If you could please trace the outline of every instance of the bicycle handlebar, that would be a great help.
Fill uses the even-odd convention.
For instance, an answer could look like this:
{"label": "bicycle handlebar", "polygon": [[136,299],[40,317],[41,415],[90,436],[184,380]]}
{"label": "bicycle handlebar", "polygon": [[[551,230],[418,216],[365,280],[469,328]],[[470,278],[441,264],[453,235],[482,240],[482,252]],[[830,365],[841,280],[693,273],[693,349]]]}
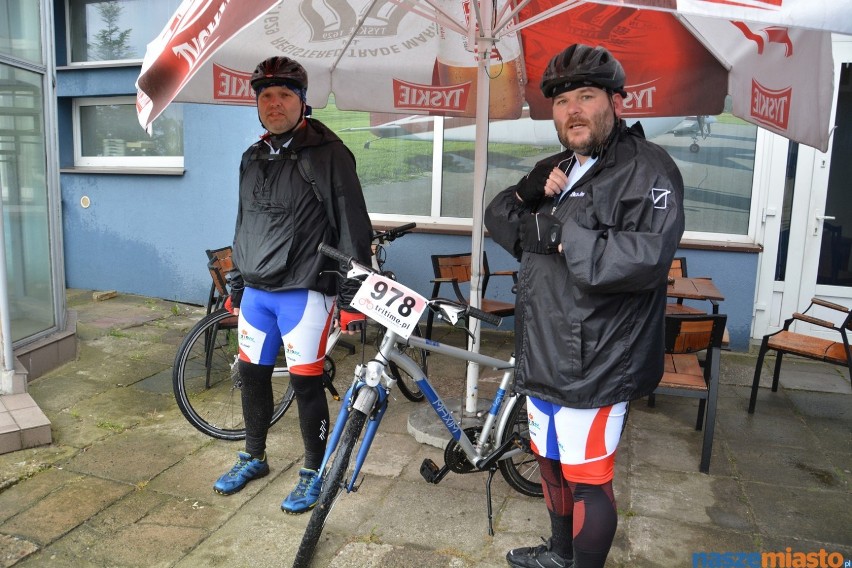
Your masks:
{"label": "bicycle handlebar", "polygon": [[478,309],[471,306],[467,306],[465,313],[470,316],[485,322],[498,326],[502,323],[502,317],[491,314]]}
{"label": "bicycle handlebar", "polygon": [[320,243],[318,247],[318,252],[335,260],[347,266],[348,269],[352,264],[354,262],[354,258],[346,255],[335,248],[325,244],[326,243]]}
{"label": "bicycle handlebar", "polygon": [[382,232],[378,232],[373,235],[372,240],[380,243],[391,242],[397,238],[406,234],[416,227],[416,223],[412,222],[395,228],[392,228]]}
{"label": "bicycle handlebar", "polygon": [[[498,316],[485,312],[477,308],[464,304],[445,299],[439,298],[426,301],[431,305],[440,310],[442,304],[447,304],[453,306],[463,314],[497,326],[501,324],[502,318]],[[351,257],[324,243],[320,243],[318,247],[318,252],[340,262],[348,268],[356,266],[368,272],[374,271],[360,264]]]}

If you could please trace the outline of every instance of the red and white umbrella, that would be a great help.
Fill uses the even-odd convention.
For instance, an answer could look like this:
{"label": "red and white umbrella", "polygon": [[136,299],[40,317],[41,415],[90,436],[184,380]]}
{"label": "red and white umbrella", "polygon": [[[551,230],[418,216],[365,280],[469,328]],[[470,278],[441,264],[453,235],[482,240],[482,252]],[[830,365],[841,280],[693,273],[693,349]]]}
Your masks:
{"label": "red and white umbrella", "polygon": [[[333,92],[338,109],[350,110],[477,117],[473,198],[473,267],[482,250],[482,206],[487,158],[488,118],[518,118],[526,103],[533,118],[550,119],[550,108],[537,87],[549,58],[574,42],[605,46],[623,63],[627,75],[625,116],[642,117],[721,114],[726,95],[731,95],[734,115],[788,138],[826,151],[829,143],[834,74],[830,32],[852,34],[852,0],[250,0],[185,0],[147,51],[137,83],[137,108],[141,125],[147,128],[171,101],[255,105],[248,78],[258,62],[272,55],[290,56],[304,65],[309,75],[308,103],[321,109]],[[476,409],[473,369],[469,375],[467,410]],[[470,303],[480,306],[479,278],[474,274]]]}
{"label": "red and white umbrella", "polygon": [[550,118],[549,106],[537,89],[541,74],[551,56],[573,42],[606,46],[623,64],[628,76],[626,111],[628,117],[720,114],[726,94],[732,95],[734,115],[784,136],[826,152],[828,145],[833,73],[830,31],[852,34],[852,2],[848,0],[677,0],[575,1],[542,0],[482,2],[475,0],[321,0],[236,2],[225,0],[185,0],[158,38],[150,44],[137,85],[140,122],[147,128],[171,101],[254,105],[254,98],[247,80],[258,61],[275,54],[293,57],[305,66],[310,76],[309,103],[320,109],[333,91],[338,109],[461,116],[476,116],[477,71],[486,59],[490,88],[490,118],[517,118],[525,101],[533,118]]}

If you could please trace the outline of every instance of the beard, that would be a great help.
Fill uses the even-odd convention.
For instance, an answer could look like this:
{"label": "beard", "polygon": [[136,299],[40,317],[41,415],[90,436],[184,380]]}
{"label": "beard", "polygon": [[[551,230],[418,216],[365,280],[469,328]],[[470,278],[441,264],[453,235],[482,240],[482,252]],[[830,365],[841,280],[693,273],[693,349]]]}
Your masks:
{"label": "beard", "polygon": [[[615,119],[612,109],[608,107],[603,109],[588,119],[582,118],[568,119],[561,129],[557,126],[557,135],[560,142],[564,147],[581,156],[590,156],[597,148],[605,143],[615,124]],[[570,140],[570,127],[580,124],[587,126],[590,132],[585,138]]]}

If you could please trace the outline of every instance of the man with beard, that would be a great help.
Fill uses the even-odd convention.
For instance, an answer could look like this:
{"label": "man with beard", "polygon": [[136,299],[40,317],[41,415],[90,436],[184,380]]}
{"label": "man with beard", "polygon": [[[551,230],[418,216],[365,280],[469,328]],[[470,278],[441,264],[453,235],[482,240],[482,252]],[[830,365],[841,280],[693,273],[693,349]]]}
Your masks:
{"label": "man with beard", "polygon": [[485,223],[493,239],[521,261],[516,308],[516,392],[526,395],[532,448],[539,463],[546,505],[551,519],[551,538],[542,545],[511,550],[506,557],[510,567],[603,568],[616,530],[617,516],[612,484],[615,453],[625,423],[629,401],[651,394],[663,375],[666,286],[668,270],[684,229],[682,178],[674,162],[662,148],[645,140],[640,126],[627,128],[623,120],[625,73],[620,63],[604,48],[576,44],[553,57],[543,75],[540,88],[551,101],[554,124],[565,151],[540,161],[527,176],[495,197],[485,212]]}

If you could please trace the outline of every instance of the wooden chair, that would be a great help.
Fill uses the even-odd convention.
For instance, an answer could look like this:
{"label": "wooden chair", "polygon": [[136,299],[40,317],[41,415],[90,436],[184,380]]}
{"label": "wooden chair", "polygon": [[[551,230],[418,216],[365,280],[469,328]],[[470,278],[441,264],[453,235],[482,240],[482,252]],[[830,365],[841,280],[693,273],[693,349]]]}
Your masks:
{"label": "wooden chair", "polygon": [[[654,396],[660,394],[696,398],[700,399],[695,429],[704,431],[699,469],[703,473],[708,473],[712,451],[719,385],[720,353],[727,316],[723,314],[666,315],[666,345],[665,368],[662,380],[649,399],[649,405],[654,407]],[[703,351],[705,355],[703,364],[699,359],[697,354]]]}
{"label": "wooden chair", "polygon": [[207,315],[222,307],[229,294],[226,276],[229,271],[233,269],[232,254],[232,248],[229,246],[217,249],[206,250],[208,261],[207,266],[211,276],[212,282],[208,298],[207,309]]}
{"label": "wooden chair", "polygon": [[[471,253],[431,255],[434,274],[432,298],[437,298],[443,284],[451,285],[458,302],[469,304],[469,299],[462,291],[461,284],[469,283],[472,275],[471,264]],[[500,271],[490,272],[486,254],[483,250],[482,261],[482,289],[481,310],[501,317],[514,316],[515,304],[492,299],[485,297],[490,276],[511,276],[513,280],[513,293],[517,282],[517,271]],[[434,313],[430,310],[427,319],[426,338],[431,338],[434,317]]]}
{"label": "wooden chair", "polygon": [[[795,312],[790,319],[785,320],[783,328],[775,333],[765,335],[762,340],[757,360],[748,409],[749,414],[754,412],[764,357],[769,350],[774,350],[776,355],[771,392],[777,392],[783,355],[787,353],[846,367],[852,379],[852,355],[847,332],[852,329],[852,311],[846,307],[819,299],[814,297],[805,311],[801,313]],[[837,340],[825,339],[791,331],[790,326],[797,321],[811,324],[837,333]],[[827,313],[835,313],[842,322],[838,325],[831,321],[816,317],[807,312],[816,311],[820,308],[831,310]]]}
{"label": "wooden chair", "polygon": [[[677,298],[675,302],[670,302],[666,309],[666,313],[671,315],[684,314],[702,314],[707,313],[706,310],[685,304],[683,298]],[[672,261],[669,271],[669,278],[684,278],[688,277],[687,266],[687,262],[685,257],[675,257]],[[710,299],[713,313],[718,313],[718,301]]]}

